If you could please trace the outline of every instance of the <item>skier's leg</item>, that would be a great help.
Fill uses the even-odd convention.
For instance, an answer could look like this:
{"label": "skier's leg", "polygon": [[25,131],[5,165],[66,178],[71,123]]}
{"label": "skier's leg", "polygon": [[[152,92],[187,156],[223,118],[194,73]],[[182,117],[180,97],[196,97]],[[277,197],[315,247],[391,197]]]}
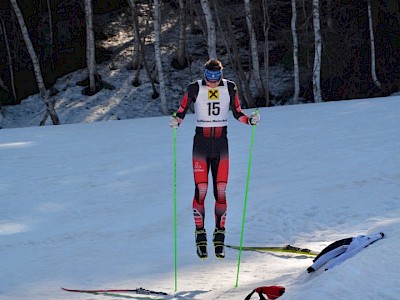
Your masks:
{"label": "skier's leg", "polygon": [[200,229],[204,228],[205,208],[205,204],[204,202],[206,197],[208,186],[208,173],[209,165],[206,159],[199,157],[193,157],[193,167],[195,186],[195,192],[193,200],[193,211],[196,229]]}
{"label": "skier's leg", "polygon": [[213,241],[215,249],[215,255],[219,258],[224,258],[225,256],[224,246],[225,234],[225,226],[227,206],[226,195],[226,188],[228,179],[229,167],[229,161],[227,141],[225,138],[219,145],[219,158],[212,161],[211,166],[212,173],[213,177],[213,182],[215,202],[215,221],[216,225],[213,237]]}
{"label": "skier's leg", "polygon": [[229,160],[227,140],[222,138],[221,141],[218,146],[219,146],[219,158],[212,161],[211,166],[212,175],[213,179],[213,187],[215,200],[215,224],[217,229],[225,229],[226,213],[227,209],[226,188],[228,180],[229,168]]}
{"label": "skier's leg", "polygon": [[196,229],[195,232],[195,238],[197,251],[197,255],[201,258],[207,258],[207,239],[206,232],[204,228],[205,208],[204,201],[207,193],[208,183],[208,177],[209,163],[207,162],[206,153],[204,150],[204,146],[202,142],[202,138],[196,135],[194,140],[192,161],[193,163],[193,170],[195,185],[195,194],[193,200],[193,212]]}

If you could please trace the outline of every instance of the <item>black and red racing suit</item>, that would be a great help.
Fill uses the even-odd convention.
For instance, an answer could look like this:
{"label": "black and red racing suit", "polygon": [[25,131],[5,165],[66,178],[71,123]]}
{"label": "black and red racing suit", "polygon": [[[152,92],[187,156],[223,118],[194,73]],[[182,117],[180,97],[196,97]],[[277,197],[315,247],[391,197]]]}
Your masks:
{"label": "black and red racing suit", "polygon": [[208,188],[208,175],[211,168],[213,183],[213,189],[215,200],[215,221],[217,229],[225,229],[225,224],[227,207],[226,190],[228,180],[229,166],[229,157],[227,133],[227,117],[230,109],[236,119],[245,124],[249,124],[249,117],[242,111],[239,100],[237,89],[235,83],[231,81],[223,79],[216,88],[211,88],[207,86],[205,81],[201,80],[191,83],[188,87],[184,95],[179,108],[176,113],[176,118],[181,122],[192,103],[194,104],[197,121],[195,132],[192,157],[195,186],[195,192],[193,200],[193,211],[196,229],[204,229],[205,207],[204,202]]}

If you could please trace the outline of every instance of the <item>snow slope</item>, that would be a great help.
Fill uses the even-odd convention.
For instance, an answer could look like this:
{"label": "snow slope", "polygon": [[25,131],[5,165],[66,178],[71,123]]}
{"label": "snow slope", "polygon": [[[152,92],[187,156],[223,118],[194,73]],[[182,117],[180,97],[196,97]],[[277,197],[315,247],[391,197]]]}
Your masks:
{"label": "snow slope", "polygon": [[[319,251],[332,242],[342,238],[382,231],[387,235],[335,269],[308,274],[305,269],[313,263],[311,258],[287,254],[242,252],[238,287],[234,288],[237,274],[238,251],[228,248],[225,260],[218,260],[211,254],[207,261],[196,258],[194,243],[194,227],[191,208],[194,187],[191,166],[191,151],[195,117],[189,114],[177,132],[178,291],[174,293],[173,192],[173,131],[168,127],[169,117],[157,117],[129,120],[0,130],[0,266],[0,300],[83,299],[87,300],[130,299],[129,295],[105,295],[71,294],[61,291],[60,287],[81,288],[145,288],[165,291],[173,295],[170,299],[242,299],[256,287],[264,285],[284,285],[287,291],[280,299],[399,299],[400,291],[400,147],[400,96],[383,98],[266,108],[260,109],[261,123],[256,129],[243,245],[264,246],[277,246],[289,244]],[[240,238],[251,129],[230,117],[229,133],[231,163],[228,193],[227,244],[238,245]],[[213,230],[213,198],[208,192],[206,227],[210,235]]]}

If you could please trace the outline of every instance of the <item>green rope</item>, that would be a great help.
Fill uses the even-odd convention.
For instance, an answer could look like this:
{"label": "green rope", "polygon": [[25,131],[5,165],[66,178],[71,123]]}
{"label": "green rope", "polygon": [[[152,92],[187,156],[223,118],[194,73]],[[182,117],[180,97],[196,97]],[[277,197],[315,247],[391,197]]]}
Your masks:
{"label": "green rope", "polygon": [[[244,229],[246,214],[247,203],[249,186],[251,169],[252,159],[252,154],[254,141],[255,133],[255,125],[252,125],[252,130],[250,146],[250,151],[248,164],[248,168],[246,184],[245,195],[243,212],[242,221],[242,226],[241,231],[240,242],[238,260],[237,272],[236,283],[235,287],[237,288],[238,287],[238,283],[240,270],[240,266],[242,250],[243,239],[244,233]],[[258,110],[256,110],[256,113],[258,113]]]}

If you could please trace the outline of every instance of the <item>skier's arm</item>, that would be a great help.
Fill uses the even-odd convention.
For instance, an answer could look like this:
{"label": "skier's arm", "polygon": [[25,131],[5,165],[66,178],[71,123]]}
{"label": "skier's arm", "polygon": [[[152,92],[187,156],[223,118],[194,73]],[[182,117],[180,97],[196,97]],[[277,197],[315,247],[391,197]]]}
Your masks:
{"label": "skier's arm", "polygon": [[191,104],[195,102],[199,91],[199,86],[197,82],[194,82],[189,85],[182,99],[180,106],[176,112],[175,114],[176,114],[175,118],[178,120],[179,124],[182,122]]}
{"label": "skier's arm", "polygon": [[[230,104],[233,115],[236,119],[245,124],[254,125],[256,125],[251,123],[251,117],[247,116],[242,110],[240,104],[238,92],[235,83],[231,81],[227,81],[228,89],[230,97]],[[259,118],[258,120],[257,124],[259,122]]]}

